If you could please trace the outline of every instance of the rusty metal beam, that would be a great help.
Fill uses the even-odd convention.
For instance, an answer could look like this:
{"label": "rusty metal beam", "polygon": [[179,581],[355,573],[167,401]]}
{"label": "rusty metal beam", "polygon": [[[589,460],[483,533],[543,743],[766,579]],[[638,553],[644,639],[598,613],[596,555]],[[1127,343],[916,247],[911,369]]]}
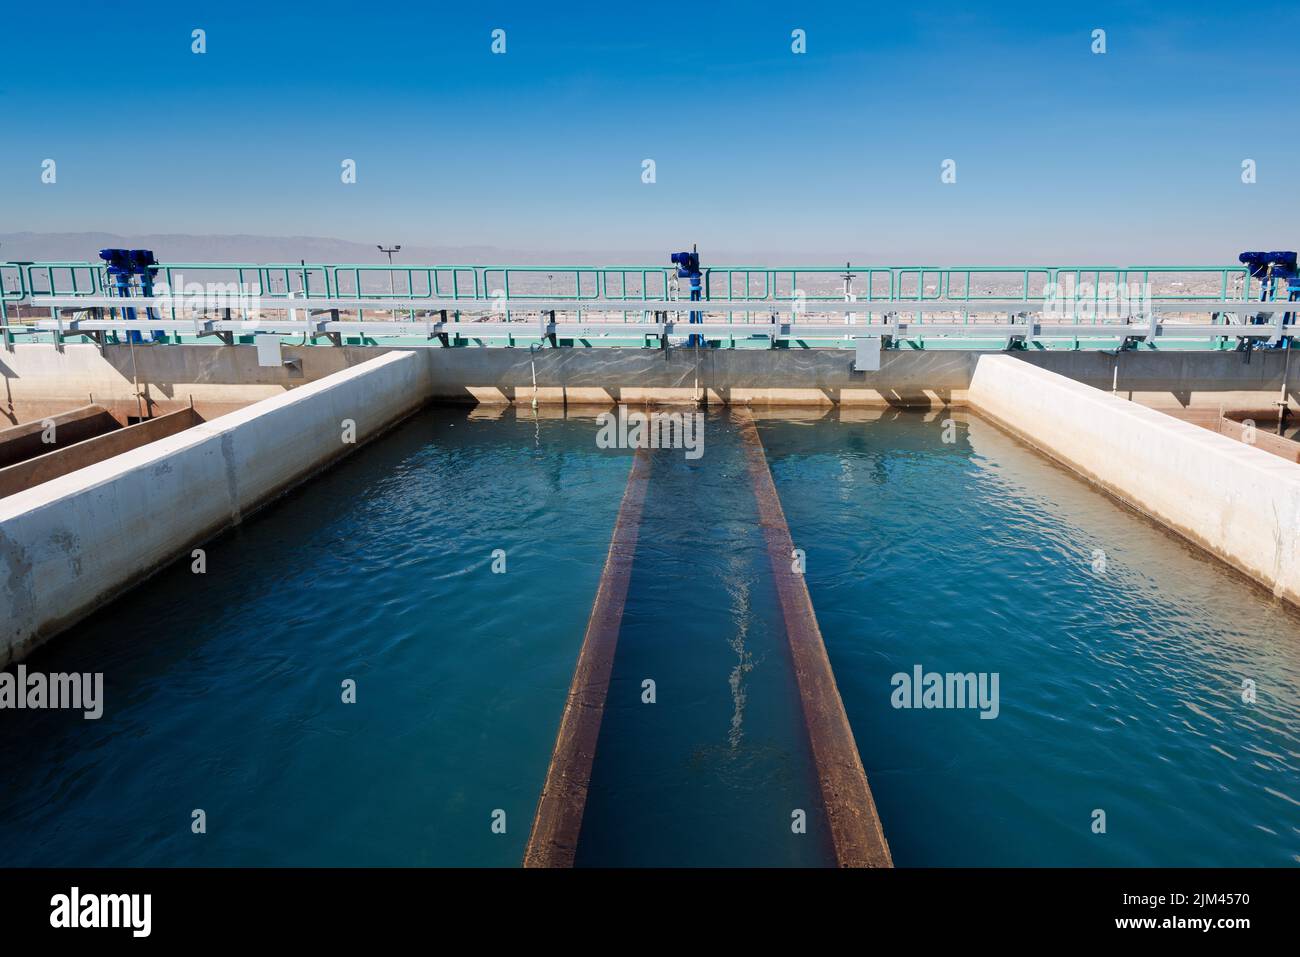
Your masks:
{"label": "rusty metal beam", "polygon": [[892,859],[861,759],[841,700],[804,577],[792,568],[793,543],[756,426],[747,409],[734,411],[746,449],[748,469],[755,494],[784,621],[806,727],[837,862],[841,867],[892,867]]}
{"label": "rusty metal beam", "polygon": [[571,683],[553,753],[524,856],[524,867],[573,867],[632,569],[650,472],[649,452],[641,447],[635,453],[579,657]]}

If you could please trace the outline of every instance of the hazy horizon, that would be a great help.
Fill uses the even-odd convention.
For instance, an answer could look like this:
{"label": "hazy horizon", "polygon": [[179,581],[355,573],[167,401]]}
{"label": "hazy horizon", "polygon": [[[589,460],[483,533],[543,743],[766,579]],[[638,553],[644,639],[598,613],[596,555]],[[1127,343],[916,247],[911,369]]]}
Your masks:
{"label": "hazy horizon", "polygon": [[[64,233],[17,232],[0,234],[0,261],[98,261],[98,250],[110,247],[151,249],[161,262],[326,263],[384,264],[389,260],[373,243],[321,236],[205,235],[154,233],[117,233],[88,231]],[[879,266],[1122,266],[1167,265],[1208,266],[1237,265],[1238,248],[1225,246],[1219,256],[1198,261],[1138,257],[1122,258],[1083,257],[1070,259],[1035,256],[993,258],[869,257],[865,254],[829,255],[767,250],[700,249],[703,265],[804,266],[868,265]],[[403,244],[392,260],[396,265],[669,265],[668,255],[676,249],[648,250],[556,250],[551,252],[496,246],[423,246]],[[1276,248],[1268,243],[1255,245]]]}
{"label": "hazy horizon", "polygon": [[[146,18],[105,17],[99,4],[70,0],[63,15],[95,26],[61,33],[56,67],[41,42],[11,43],[0,78],[0,101],[10,133],[0,160],[0,258],[38,258],[25,249],[83,248],[60,234],[172,237],[155,252],[173,262],[209,247],[228,260],[310,259],[355,245],[354,260],[378,243],[403,245],[403,259],[498,258],[516,262],[657,262],[697,242],[705,263],[1231,264],[1242,249],[1296,248],[1294,165],[1300,131],[1285,119],[1285,93],[1296,84],[1295,6],[1264,3],[1248,14],[1270,29],[1247,29],[1240,8],[1197,0],[1165,8],[1101,2],[1076,10],[1013,1],[980,11],[946,0],[920,7],[719,2],[690,14],[577,2],[562,16],[512,3],[487,9],[396,4],[366,8],[322,0],[309,13],[235,0],[203,13],[161,8]],[[43,8],[19,6],[5,22],[14,37],[39,37],[49,28]]]}

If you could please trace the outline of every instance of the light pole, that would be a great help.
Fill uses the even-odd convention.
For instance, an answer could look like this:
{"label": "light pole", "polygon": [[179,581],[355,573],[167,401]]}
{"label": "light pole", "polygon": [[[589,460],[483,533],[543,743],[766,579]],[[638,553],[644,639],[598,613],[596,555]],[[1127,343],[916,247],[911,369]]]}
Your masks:
{"label": "light pole", "polygon": [[[400,251],[402,245],[398,244],[388,248],[380,244],[377,247],[381,253],[385,253],[388,257],[390,269],[390,296],[395,297],[395,280],[392,268],[393,264],[393,254]],[[395,308],[390,308],[390,317],[395,320],[396,314]]]}
{"label": "light pole", "polygon": [[388,258],[390,269],[390,295],[395,296],[395,285],[394,274],[392,270],[393,262],[393,254],[399,251],[403,247],[399,244],[392,247],[386,247],[382,245],[377,246],[380,252],[386,254]]}

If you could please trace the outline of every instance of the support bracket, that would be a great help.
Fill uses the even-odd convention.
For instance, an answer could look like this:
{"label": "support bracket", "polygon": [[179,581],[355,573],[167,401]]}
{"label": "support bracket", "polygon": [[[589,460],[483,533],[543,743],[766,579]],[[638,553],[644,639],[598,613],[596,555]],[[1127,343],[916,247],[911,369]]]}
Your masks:
{"label": "support bracket", "polygon": [[1025,348],[1030,341],[1035,338],[1039,330],[1038,326],[1027,313],[1021,313],[1008,315],[1008,322],[1013,326],[1019,325],[1017,319],[1024,319],[1025,332],[1015,331],[1008,337],[1004,346],[1004,352],[1019,348]]}
{"label": "support bracket", "polygon": [[198,327],[195,335],[199,338],[210,336],[214,336],[221,340],[226,346],[233,346],[233,333],[229,331],[218,330],[214,328],[214,324],[213,320],[205,320]]}
{"label": "support bracket", "polygon": [[439,310],[440,319],[437,325],[437,331],[432,332],[428,335],[428,339],[438,338],[442,347],[446,348],[450,346],[448,334],[444,331],[447,320],[447,309]]}
{"label": "support bracket", "polygon": [[327,323],[331,321],[336,322],[339,320],[339,311],[336,309],[330,309],[331,319],[318,321],[310,337],[313,342],[319,338],[328,338],[335,347],[342,347],[342,336],[340,332],[327,329]]}

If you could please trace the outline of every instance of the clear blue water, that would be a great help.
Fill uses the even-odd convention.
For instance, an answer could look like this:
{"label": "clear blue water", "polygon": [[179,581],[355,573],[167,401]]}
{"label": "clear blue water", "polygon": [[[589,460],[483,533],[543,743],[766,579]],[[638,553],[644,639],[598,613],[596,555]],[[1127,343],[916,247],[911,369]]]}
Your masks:
{"label": "clear blue water", "polygon": [[[578,848],[578,866],[819,866],[834,862],[789,655],[787,640],[740,435],[728,415],[711,415],[707,424],[704,456],[693,462],[674,450],[653,451],[643,519]],[[791,813],[805,811],[807,832],[794,833]],[[655,704],[643,702],[643,680],[654,680]]]}
{"label": "clear blue water", "polygon": [[[0,712],[0,865],[518,865],[522,855],[630,462],[628,455],[597,452],[591,421],[484,421],[454,410],[424,413],[209,546],[207,575],[193,576],[187,563],[169,570],[32,656],[33,670],[105,672],[107,712],[98,722],[59,712]],[[193,808],[206,810],[209,830],[200,837],[189,830]],[[350,676],[359,684],[356,705],[341,703],[341,682]],[[492,574],[491,551],[506,550],[506,574]],[[492,813],[506,811],[506,834],[491,833]]]}
{"label": "clear blue water", "polygon": [[[1138,516],[979,419],[959,419],[954,443],[943,443],[942,416],[845,414],[814,421],[761,421],[760,428],[795,542],[807,551],[807,582],[896,865],[1228,866],[1293,865],[1300,861],[1300,616],[1245,579]],[[893,708],[891,677],[918,664],[937,672],[999,672],[1001,716],[982,721],[973,710]],[[1257,704],[1242,703],[1243,678],[1257,682]],[[1106,834],[1091,831],[1096,808],[1106,813]],[[1105,572],[1092,570],[1097,548],[1105,552]]]}
{"label": "clear blue water", "polygon": [[[520,862],[631,460],[595,449],[592,419],[487,418],[444,409],[421,415],[209,546],[206,577],[179,564],[40,651],[27,663],[36,670],[105,672],[107,712],[99,722],[53,712],[0,712],[0,865],[380,864],[514,865]],[[807,552],[807,582],[896,864],[1294,865],[1300,858],[1300,616],[1249,583],[979,420],[960,421],[950,444],[937,417],[845,413],[759,421],[795,544]],[[728,418],[710,418],[703,460],[657,452],[578,860],[586,864],[825,864],[825,839],[743,456]],[[970,710],[895,710],[890,677],[919,664],[927,670],[1000,673],[1000,717],[989,722]],[[809,811],[810,834],[795,840],[788,817],[800,805]],[[344,677],[358,681],[358,704],[339,702]],[[208,834],[190,833],[191,809],[207,811]],[[1242,678],[1257,681],[1258,703],[1241,703]],[[491,573],[492,549],[507,550],[507,574]],[[643,678],[656,679],[658,703],[641,703]],[[1107,812],[1107,833],[1091,833],[1093,809]],[[494,810],[506,811],[506,834],[491,832]],[[1093,571],[1094,549],[1106,551],[1105,573]]]}

